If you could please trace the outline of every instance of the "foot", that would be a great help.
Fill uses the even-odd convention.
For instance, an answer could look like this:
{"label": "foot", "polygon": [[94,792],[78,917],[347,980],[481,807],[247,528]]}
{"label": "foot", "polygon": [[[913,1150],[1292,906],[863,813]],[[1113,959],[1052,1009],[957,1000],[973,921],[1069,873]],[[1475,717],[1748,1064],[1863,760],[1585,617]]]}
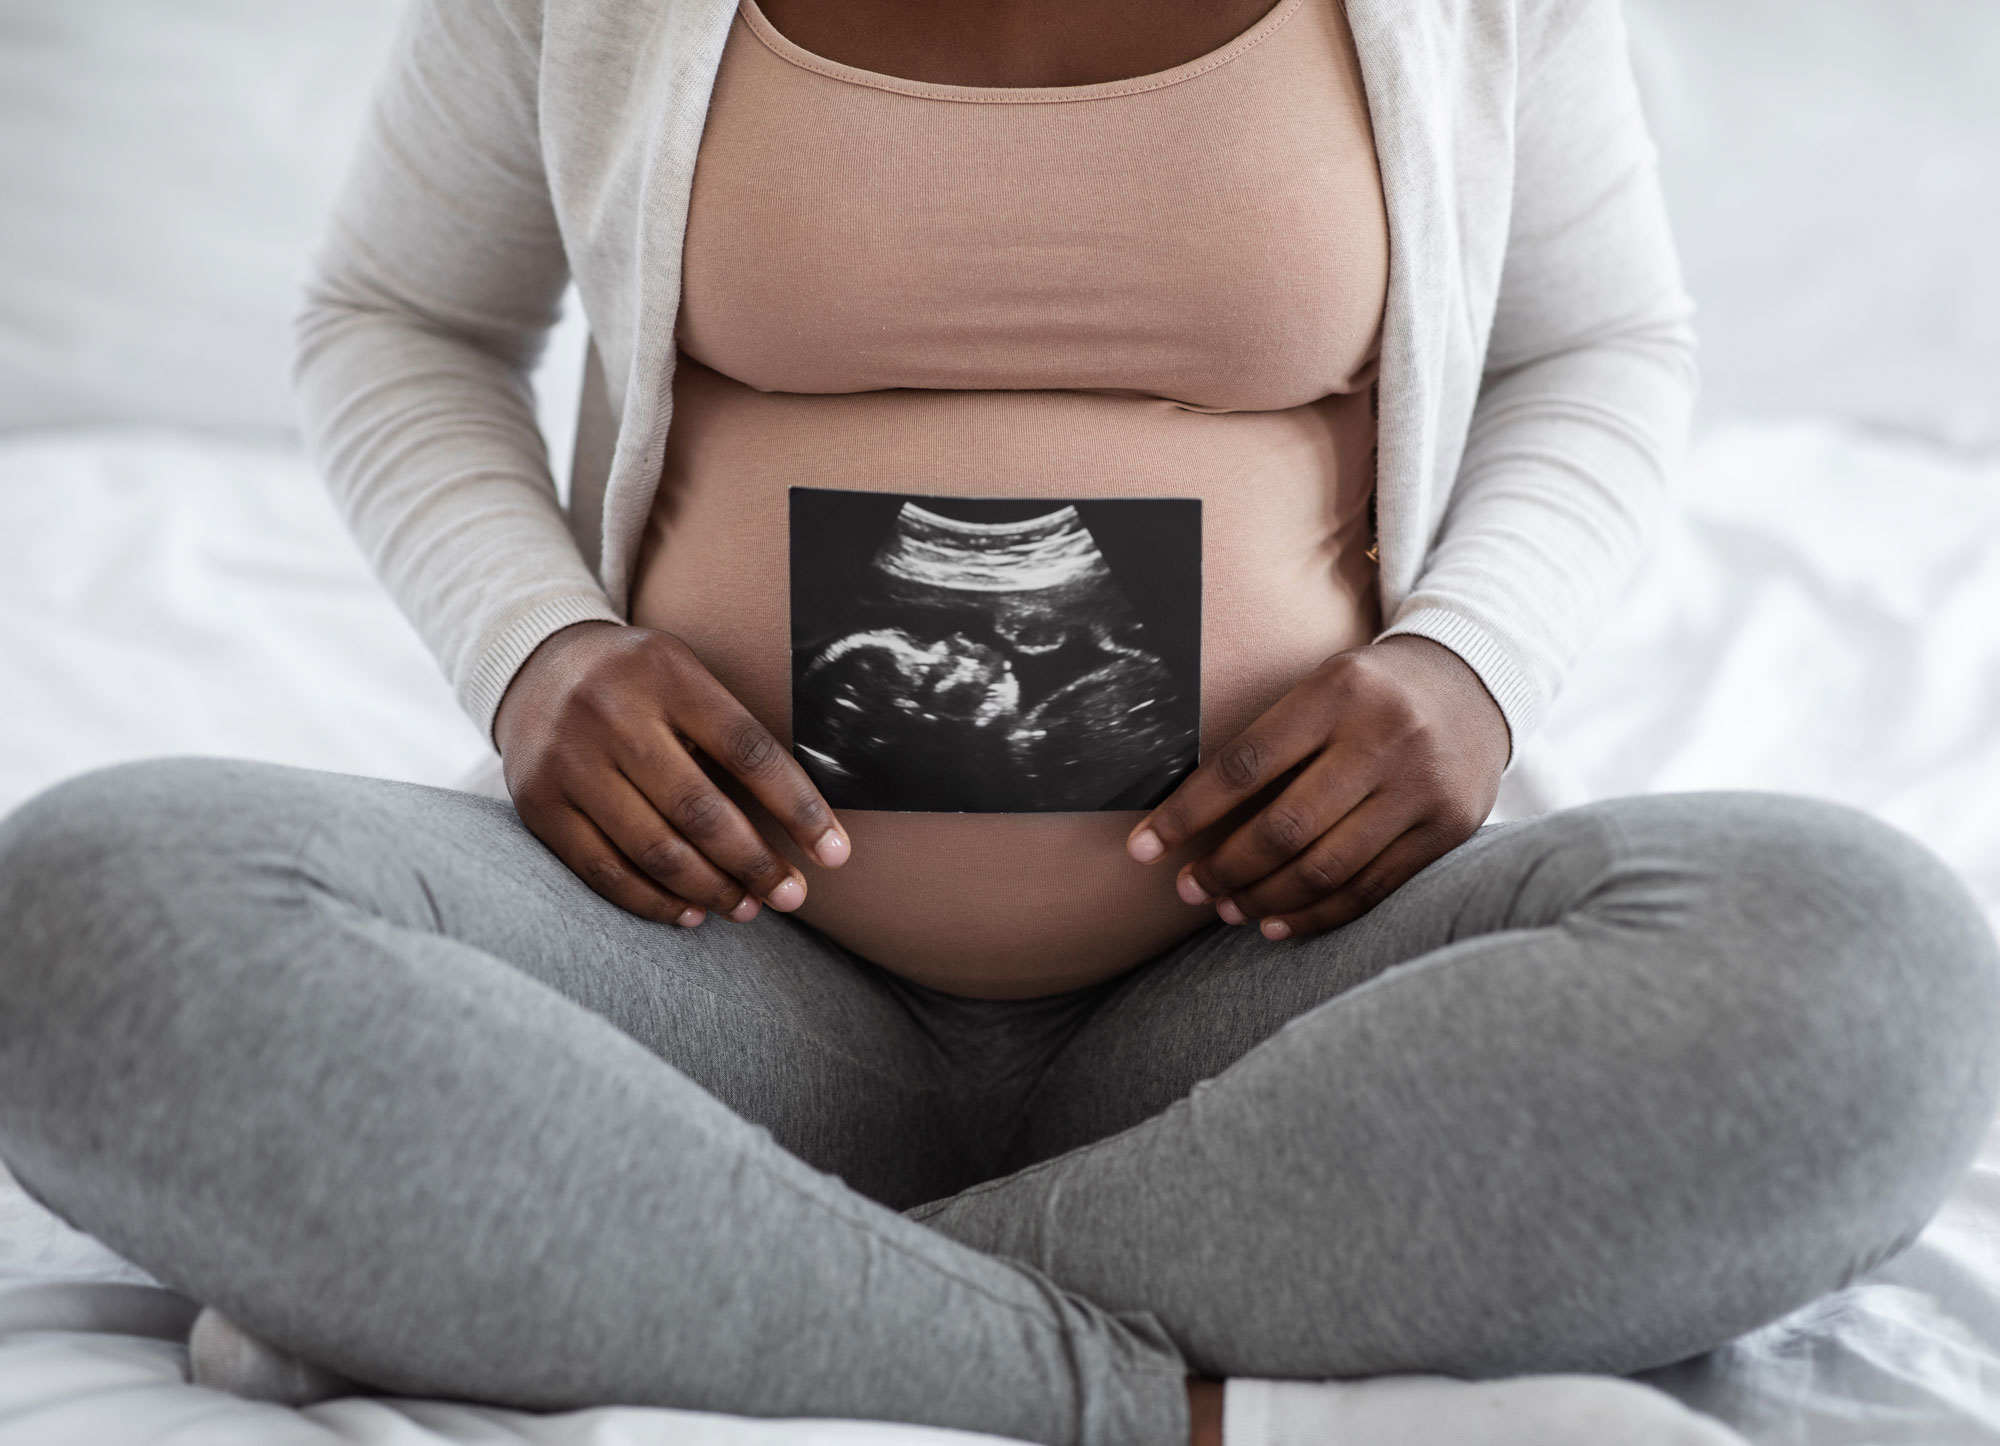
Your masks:
{"label": "foot", "polygon": [[191,1382],[251,1399],[296,1406],[357,1392],[356,1383],[281,1350],[247,1333],[212,1307],[201,1310],[188,1339]]}
{"label": "foot", "polygon": [[1223,1390],[1222,1446],[1557,1446],[1748,1446],[1737,1433],[1653,1388],[1620,1377],[1552,1374],[1479,1381],[1432,1375],[1404,1375],[1326,1382],[1230,1379]]}

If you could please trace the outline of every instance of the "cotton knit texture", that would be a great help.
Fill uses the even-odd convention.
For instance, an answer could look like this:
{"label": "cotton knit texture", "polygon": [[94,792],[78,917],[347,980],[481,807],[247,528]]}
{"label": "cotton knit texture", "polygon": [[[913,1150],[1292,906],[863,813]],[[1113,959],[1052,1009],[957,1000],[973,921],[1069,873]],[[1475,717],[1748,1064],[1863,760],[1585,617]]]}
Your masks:
{"label": "cotton knit texture", "polygon": [[[481,726],[489,729],[507,683],[543,637],[575,621],[625,618],[635,555],[657,486],[669,427],[682,246],[696,152],[735,0],[413,0],[320,252],[298,331],[297,376],[306,439],[365,551]],[[1543,715],[1573,657],[1639,562],[1687,430],[1695,384],[1692,330],[1616,0],[1348,0],[1390,217],[1391,258],[1381,357],[1377,519],[1384,632],[1427,635],[1465,658],[1501,706],[1517,749]],[[554,487],[527,380],[573,275],[592,334],[569,506]]]}

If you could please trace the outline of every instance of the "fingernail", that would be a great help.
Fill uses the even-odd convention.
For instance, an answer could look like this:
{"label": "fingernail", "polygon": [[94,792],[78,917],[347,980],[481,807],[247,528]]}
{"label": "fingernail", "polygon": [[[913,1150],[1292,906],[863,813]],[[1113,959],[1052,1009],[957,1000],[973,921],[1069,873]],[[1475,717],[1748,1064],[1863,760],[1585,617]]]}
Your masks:
{"label": "fingernail", "polygon": [[704,911],[695,907],[689,907],[678,916],[676,923],[682,928],[692,928],[698,926],[704,921],[705,915]]}
{"label": "fingernail", "polygon": [[727,917],[738,923],[744,923],[755,917],[759,909],[759,903],[755,897],[746,894],[742,900],[728,912]]}
{"label": "fingernail", "polygon": [[766,901],[773,908],[782,912],[787,912],[797,909],[805,900],[805,887],[796,877],[788,877],[785,881],[772,890]]}
{"label": "fingernail", "polygon": [[1176,886],[1179,897],[1185,902],[1192,905],[1201,905],[1210,901],[1210,897],[1190,874],[1183,873],[1177,880]]}
{"label": "fingernail", "polygon": [[1243,925],[1246,921],[1246,917],[1237,905],[1232,900],[1225,898],[1218,901],[1216,905],[1218,914],[1225,923],[1232,925]]}
{"label": "fingernail", "polygon": [[1128,852],[1137,862],[1150,863],[1162,856],[1165,851],[1163,843],[1157,834],[1149,828],[1142,828],[1128,839]]}
{"label": "fingernail", "polygon": [[814,853],[822,865],[834,867],[845,861],[849,852],[849,843],[837,830],[829,829],[814,844]]}
{"label": "fingernail", "polygon": [[1273,919],[1266,919],[1261,926],[1261,931],[1264,937],[1273,941],[1279,941],[1289,937],[1292,931],[1288,925],[1281,920]]}

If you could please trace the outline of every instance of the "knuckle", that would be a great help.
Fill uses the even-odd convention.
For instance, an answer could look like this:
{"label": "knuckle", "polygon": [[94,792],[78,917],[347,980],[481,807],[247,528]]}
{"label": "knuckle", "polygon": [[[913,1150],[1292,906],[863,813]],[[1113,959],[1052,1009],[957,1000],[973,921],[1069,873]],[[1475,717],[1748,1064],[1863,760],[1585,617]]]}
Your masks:
{"label": "knuckle", "polygon": [[1452,833],[1455,827],[1450,808],[1433,803],[1429,797],[1416,800],[1420,812],[1410,828],[1411,846],[1427,857],[1434,857],[1450,848],[1457,841]]}
{"label": "knuckle", "polygon": [[1289,856],[1298,852],[1310,839],[1307,821],[1294,808],[1273,804],[1260,814],[1257,823],[1257,832],[1260,842]]}
{"label": "knuckle", "polygon": [[561,806],[562,800],[544,765],[534,764],[519,769],[518,776],[510,776],[508,780],[509,793],[521,817],[532,827],[539,821],[550,818]]}
{"label": "knuckle", "polygon": [[1315,896],[1323,896],[1337,889],[1346,876],[1331,855],[1316,853],[1302,858],[1297,867],[1298,877],[1303,886]]}
{"label": "knuckle", "polygon": [[1373,726],[1364,722],[1352,728],[1342,739],[1344,751],[1351,767],[1380,786],[1391,787],[1401,776],[1401,769],[1406,759],[1393,738],[1385,735]]}
{"label": "knuckle", "polygon": [[624,891],[627,881],[626,870],[615,861],[606,857],[594,855],[578,861],[575,866],[579,875],[592,890],[616,903],[618,894]]}
{"label": "knuckle", "polygon": [[665,697],[670,704],[682,701],[682,695],[693,673],[700,665],[689,648],[679,639],[669,634],[654,633],[637,640],[631,662],[634,670],[643,672],[648,680],[647,686]]}
{"label": "knuckle", "polygon": [[1385,730],[1398,741],[1409,742],[1421,740],[1426,734],[1425,721],[1413,699],[1399,689],[1390,689],[1382,692],[1376,704],[1377,715]]}
{"label": "knuckle", "polygon": [[720,794],[710,787],[690,786],[682,791],[672,804],[670,816],[683,831],[695,836],[712,835],[722,823],[728,806]]}
{"label": "knuckle", "polygon": [[1368,681],[1365,663],[1347,654],[1333,660],[1322,680],[1322,690],[1329,706],[1339,713],[1351,709],[1366,691]]}
{"label": "knuckle", "polygon": [[669,666],[680,666],[693,659],[693,652],[678,635],[663,631],[653,631],[645,634],[638,644],[650,655]]}
{"label": "knuckle", "polygon": [[595,721],[607,720],[618,716],[620,699],[623,691],[621,674],[615,669],[598,668],[576,680],[567,695],[569,709]]}
{"label": "knuckle", "polygon": [[1440,853],[1447,851],[1468,838],[1478,829],[1483,819],[1475,814],[1475,810],[1462,801],[1453,800],[1440,814],[1434,826],[1433,837]]}
{"label": "knuckle", "polygon": [[769,773],[778,763],[782,752],[772,734],[760,724],[746,718],[733,723],[725,732],[723,742],[726,759],[732,770],[740,775],[756,777]]}
{"label": "knuckle", "polygon": [[1364,913],[1372,910],[1384,900],[1392,891],[1389,881],[1379,874],[1370,874],[1354,881],[1351,887],[1356,902],[1359,906],[1359,912]]}
{"label": "knuckle", "polygon": [[690,760],[678,739],[669,729],[633,740],[629,757],[636,778],[654,779],[672,776],[689,764]]}
{"label": "knuckle", "polygon": [[1366,647],[1341,656],[1336,662],[1343,665],[1337,675],[1341,687],[1351,695],[1369,692],[1380,686],[1387,676],[1379,653]]}
{"label": "knuckle", "polygon": [[647,874],[658,880],[665,882],[678,876],[692,864],[692,851],[682,841],[666,836],[662,836],[647,843],[634,860]]}
{"label": "knuckle", "polygon": [[1254,786],[1259,780],[1262,760],[1262,751],[1255,739],[1238,739],[1227,746],[1217,758],[1217,776],[1232,789],[1246,789]]}
{"label": "knuckle", "polygon": [[717,721],[724,721],[724,702],[712,677],[698,658],[689,652],[682,656],[677,654],[661,672],[658,690],[666,701],[668,714],[678,720],[705,722],[712,728]]}
{"label": "knuckle", "polygon": [[1351,685],[1359,670],[1367,665],[1366,648],[1347,650],[1333,655],[1323,660],[1314,671],[1313,677],[1321,686],[1334,687],[1346,687]]}

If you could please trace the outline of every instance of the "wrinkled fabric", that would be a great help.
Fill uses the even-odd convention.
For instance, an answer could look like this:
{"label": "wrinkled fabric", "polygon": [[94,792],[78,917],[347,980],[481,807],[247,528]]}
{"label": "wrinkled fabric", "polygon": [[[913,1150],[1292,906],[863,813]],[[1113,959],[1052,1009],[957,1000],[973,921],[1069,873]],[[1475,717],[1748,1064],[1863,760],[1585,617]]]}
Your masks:
{"label": "wrinkled fabric", "polygon": [[688,932],[638,919],[592,894],[499,803],[449,791],[243,763],[183,760],[103,770],[39,795],[0,827],[0,1149],[24,1186],[76,1226],[280,1348],[390,1391],[548,1410],[627,1402],[756,1415],[853,1416],[994,1432],[1059,1446],[1140,1446],[1185,1434],[1184,1377],[1641,1371],[1709,1349],[1848,1284],[1913,1241],[1969,1162],[2000,1094],[2000,955],[1964,887],[1914,842],[1853,810],[1755,793],[1616,800],[1482,832],[1344,930],[1278,945],[1221,925],[1097,988],[1028,1001],[972,1001],[908,985],[778,914]]}

